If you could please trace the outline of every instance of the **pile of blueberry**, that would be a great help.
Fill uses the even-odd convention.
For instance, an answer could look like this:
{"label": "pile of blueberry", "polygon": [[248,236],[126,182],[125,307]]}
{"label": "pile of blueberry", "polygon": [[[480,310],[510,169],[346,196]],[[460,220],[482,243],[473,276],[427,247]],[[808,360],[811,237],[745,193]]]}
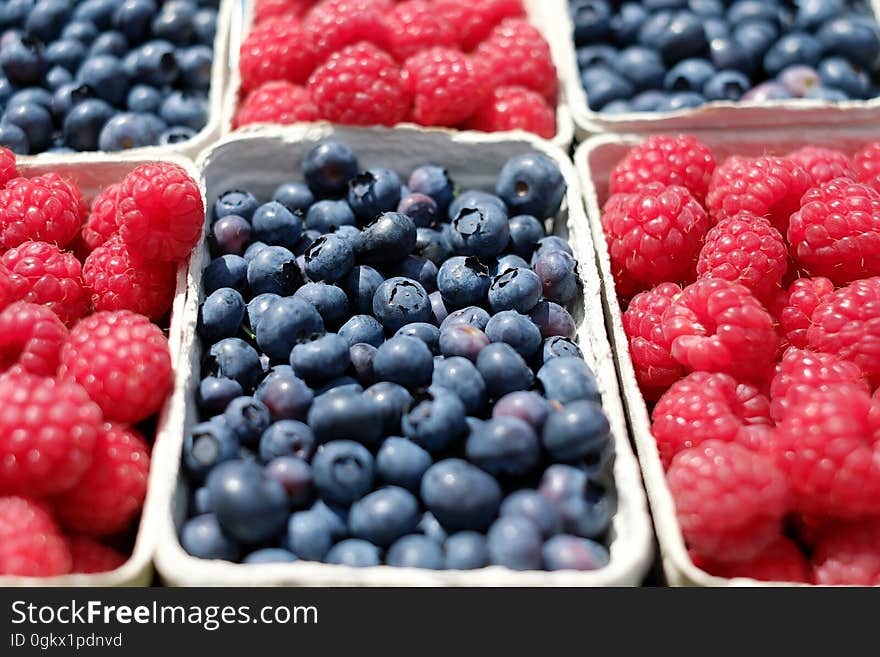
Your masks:
{"label": "pile of blueberry", "polygon": [[8,0],[0,5],[0,108],[0,144],[21,155],[45,152],[110,151],[160,144],[172,144],[190,139],[206,125],[218,0]]}
{"label": "pile of blueberry", "polygon": [[308,153],[301,168],[306,182],[283,183],[265,203],[245,191],[226,191],[214,204],[211,243],[215,256],[203,274],[206,297],[197,323],[205,353],[197,400],[201,421],[186,435],[182,462],[192,490],[190,517],[179,533],[183,547],[193,556],[251,563],[307,560],[361,567],[383,564],[436,569],[473,569],[495,564],[521,570],[597,569],[608,563],[607,534],[615,503],[610,471],[614,448],[596,381],[574,340],[575,322],[565,307],[579,295],[576,262],[565,239],[545,235],[545,222],[556,217],[567,187],[557,165],[543,155],[530,153],[509,159],[499,174],[495,191],[458,190],[443,167],[421,166],[404,183],[388,168],[361,170],[351,149],[337,142],[323,142]]}
{"label": "pile of blueberry", "polygon": [[581,77],[591,110],[615,114],[630,112],[664,112],[699,106],[710,101],[760,101],[801,98],[836,102],[872,98],[880,95],[880,28],[868,5],[860,0],[627,0],[571,0],[570,7]]}

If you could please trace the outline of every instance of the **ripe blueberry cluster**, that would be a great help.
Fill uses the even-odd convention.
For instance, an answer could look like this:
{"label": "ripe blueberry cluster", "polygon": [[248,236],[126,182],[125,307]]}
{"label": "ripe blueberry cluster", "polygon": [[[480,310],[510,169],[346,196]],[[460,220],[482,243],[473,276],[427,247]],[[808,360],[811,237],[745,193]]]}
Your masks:
{"label": "ripe blueberry cluster", "polygon": [[159,144],[166,145],[190,139],[206,125],[218,0],[9,0],[0,7],[0,105],[3,111],[0,123],[0,143],[18,154],[35,154],[43,152],[114,151]]}
{"label": "ripe blueberry cluster", "polygon": [[801,98],[834,102],[874,98],[878,95],[878,56],[880,52],[880,30],[868,4],[858,0],[656,0],[613,2],[606,0],[571,0],[570,7],[581,77],[591,109],[612,114],[631,112],[667,112],[698,106],[710,101],[760,101]]}
{"label": "ripe blueberry cluster", "polygon": [[307,154],[302,167],[304,181],[281,184],[268,201],[244,191],[225,191],[215,203],[210,233],[215,257],[203,273],[205,298],[197,325],[206,353],[196,400],[201,421],[186,434],[182,462],[192,488],[190,515],[179,533],[183,547],[193,556],[253,563],[307,560],[361,567],[383,564],[436,569],[474,569],[493,564],[521,570],[597,569],[608,563],[607,533],[614,509],[610,467],[614,447],[596,381],[574,340],[575,321],[565,308],[579,294],[576,261],[566,240],[545,234],[545,224],[558,214],[567,187],[554,161],[533,152],[514,157],[502,167],[494,192],[458,189],[441,166],[417,167],[405,183],[389,168],[362,169],[346,145],[324,141]]}

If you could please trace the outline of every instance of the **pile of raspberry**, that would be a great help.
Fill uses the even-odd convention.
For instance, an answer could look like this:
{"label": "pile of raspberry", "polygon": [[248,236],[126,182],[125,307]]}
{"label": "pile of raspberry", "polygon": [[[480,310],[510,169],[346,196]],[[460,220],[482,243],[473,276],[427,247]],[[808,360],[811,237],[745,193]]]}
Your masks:
{"label": "pile of raspberry", "polygon": [[291,123],[324,119],[338,124],[391,126],[403,122],[494,132],[521,129],[549,138],[556,134],[555,108],[558,90],[557,75],[546,40],[528,20],[520,0],[332,0],[256,0],[254,26],[241,45],[239,64],[241,79],[240,104],[234,119],[235,128],[254,123]]}
{"label": "pile of raspberry", "polygon": [[155,418],[172,388],[172,370],[167,337],[156,322],[166,323],[174,292],[177,266],[187,257],[200,236],[205,213],[198,185],[180,166],[164,163],[145,164],[132,170],[121,182],[105,188],[88,206],[75,182],[51,172],[24,178],[18,173],[14,154],[0,147],[0,575],[39,577],[113,570],[125,562],[146,493],[150,462],[149,437],[155,432]]}
{"label": "pile of raspberry", "polygon": [[612,172],[602,219],[633,364],[644,398],[653,404],[652,428],[686,542],[696,565],[717,576],[820,584],[880,585],[880,206],[880,141],[851,154],[812,145],[782,155],[732,156],[717,164],[711,150],[692,136],[653,136],[631,150]]}

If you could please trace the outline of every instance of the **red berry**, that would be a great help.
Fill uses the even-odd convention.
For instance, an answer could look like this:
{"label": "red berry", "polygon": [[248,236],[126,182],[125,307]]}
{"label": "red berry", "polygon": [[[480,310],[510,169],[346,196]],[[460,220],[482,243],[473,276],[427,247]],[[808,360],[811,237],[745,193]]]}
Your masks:
{"label": "red berry", "polygon": [[760,581],[781,582],[812,583],[812,576],[809,562],[797,544],[785,537],[781,537],[750,560],[726,563],[716,563],[709,560],[698,562],[698,566],[716,576],[726,578],[752,578]]}
{"label": "red berry", "polygon": [[687,370],[698,371],[723,372],[743,380],[759,380],[776,357],[779,345],[772,317],[745,286],[721,279],[707,278],[699,280],[686,288],[665,313],[662,320],[664,335],[672,344],[672,354]]}
{"label": "red berry", "polygon": [[63,248],[69,244],[79,232],[83,217],[82,198],[72,184],[52,173],[32,178],[16,178],[7,182],[4,188],[0,190],[0,247],[11,248],[30,240],[54,243]]}
{"label": "red berry", "polygon": [[865,147],[853,156],[852,161],[852,167],[858,180],[872,187],[876,191],[880,192],[880,142],[873,142]]}
{"label": "red berry", "polygon": [[71,571],[72,559],[66,540],[51,515],[43,505],[33,500],[22,497],[0,497],[0,574],[30,577],[48,577],[66,574]]}
{"label": "red berry", "polygon": [[141,510],[146,494],[150,463],[149,447],[141,435],[132,429],[108,423],[98,434],[91,465],[77,485],[54,500],[56,514],[61,524],[67,529],[90,536],[104,536],[125,530]]}
{"label": "red berry", "polygon": [[786,244],[781,234],[765,219],[746,213],[742,213],[721,219],[708,233],[697,264],[697,272],[700,277],[720,278],[746,286],[760,299],[770,299],[777,291],[782,289],[782,280],[788,265]]}
{"label": "red berry", "polygon": [[809,174],[792,160],[776,157],[745,158],[735,156],[729,158],[714,171],[706,198],[706,206],[712,216],[717,219],[745,212],[767,218],[780,233],[785,234],[791,214],[800,208],[800,199],[812,184]]}
{"label": "red berry", "polygon": [[239,69],[241,80],[241,93],[245,94],[269,81],[282,80],[301,85],[308,77],[318,62],[311,44],[311,37],[296,20],[281,18],[266,21],[253,28],[244,40],[240,48]]}
{"label": "red berry", "polygon": [[875,387],[880,383],[880,278],[874,277],[852,283],[831,293],[816,308],[811,318],[812,324],[807,331],[807,348],[817,351],[834,354],[857,365]]}
{"label": "red berry", "polygon": [[628,295],[668,281],[688,283],[694,279],[697,258],[710,224],[707,214],[686,188],[678,186],[666,186],[661,183],[652,183],[633,193],[613,195],[605,205],[602,221],[610,254],[613,273],[623,295]]}
{"label": "red berry", "polygon": [[82,228],[82,240],[91,251],[110,239],[117,231],[116,217],[117,209],[117,197],[122,184],[114,183],[105,188],[93,199],[88,217]]}
{"label": "red berry", "polygon": [[313,121],[318,119],[318,111],[305,87],[295,85],[285,81],[271,81],[264,84],[250,93],[239,107],[233,121],[235,128],[254,123],[265,123],[288,124]]}
{"label": "red berry", "polygon": [[747,444],[750,437],[742,432],[745,427],[757,425],[766,426],[770,424],[768,399],[752,386],[738,383],[730,375],[694,372],[672,385],[658,401],[652,414],[652,429],[664,466],[668,467],[674,456],[683,450],[698,446],[709,440]]}
{"label": "red berry", "polygon": [[314,71],[308,82],[308,89],[321,117],[330,121],[350,125],[393,125],[406,119],[411,104],[406,82],[401,70],[391,56],[370,43],[362,42],[345,48],[331,55],[325,63]]}
{"label": "red berry", "polygon": [[74,383],[29,375],[8,373],[0,378],[0,492],[40,496],[61,492],[70,488],[79,481],[91,462],[94,444],[102,422],[100,409],[89,400],[85,390]]}
{"label": "red berry", "polygon": [[167,261],[143,260],[118,238],[113,239],[94,250],[86,259],[83,265],[83,281],[90,295],[92,307],[97,311],[128,310],[147,316],[155,320],[164,316],[169,309],[173,300],[176,282],[176,265]]}
{"label": "red berry", "polygon": [[804,169],[810,176],[813,186],[817,186],[821,184],[840,177],[854,177],[855,175],[848,157],[840,151],[835,149],[813,146],[806,146],[789,154],[785,157],[793,161]]}
{"label": "red berry", "polygon": [[4,264],[2,264],[2,260],[0,260],[0,310],[4,309],[8,304],[14,301],[15,297],[14,292],[13,279],[12,275]]}
{"label": "red berry", "polygon": [[635,192],[645,186],[655,182],[667,185],[678,185],[687,188],[698,201],[703,202],[715,167],[715,160],[710,149],[694,137],[689,135],[673,136],[655,135],[629,150],[625,158],[617,164],[611,174],[609,188],[611,194]]}
{"label": "red berry", "polygon": [[384,50],[388,50],[389,34],[388,27],[384,14],[389,13],[390,9],[384,9],[373,0],[323,0],[308,13],[303,22],[303,27],[313,43],[316,56],[316,65],[324,62],[333,54],[360,42],[369,42]]}
{"label": "red berry", "polygon": [[556,135],[556,116],[555,111],[540,94],[524,87],[512,86],[495,88],[489,98],[465,123],[465,128],[486,132],[496,132],[518,130],[524,130],[549,140]]}
{"label": "red berry", "polygon": [[433,48],[421,52],[407,59],[404,67],[405,73],[410,84],[414,104],[412,112],[413,119],[421,125],[454,126],[459,124],[475,112],[483,98],[483,90],[473,65],[469,57],[456,50],[447,48]]}
{"label": "red berry", "polygon": [[60,251],[56,246],[42,242],[26,242],[18,247],[8,250],[0,260],[10,272],[13,298],[19,300],[46,306],[56,314],[67,326],[71,326],[88,312],[88,300],[83,287],[81,264],[72,253]]}
{"label": "red berry", "polygon": [[133,423],[145,419],[159,410],[171,388],[172,374],[168,343],[162,331],[145,317],[129,311],[97,312],[79,323],[70,333],[69,340],[62,350],[59,379],[75,381],[84,387],[89,396],[101,407],[107,420]]}
{"label": "red berry", "polygon": [[108,572],[116,569],[126,562],[128,557],[115,549],[105,545],[87,536],[73,536],[68,538],[68,545],[72,559],[72,567],[71,572],[75,573],[90,574]]}
{"label": "red berry", "polygon": [[556,104],[558,85],[556,69],[551,56],[550,48],[540,31],[524,19],[511,18],[503,21],[476,50],[474,56],[482,60],[489,68],[495,86],[522,86],[539,93],[550,103]]}
{"label": "red berry", "polygon": [[623,315],[623,326],[627,336],[630,354],[640,388],[646,399],[656,399],[683,375],[683,367],[671,356],[671,345],[665,338],[660,320],[663,314],[677,295],[681,293],[681,288],[673,283],[662,283],[653,289],[640,293],[633,297]]}
{"label": "red berry", "polygon": [[399,62],[403,62],[420,52],[435,47],[454,48],[459,41],[454,27],[442,13],[438,13],[434,4],[426,0],[407,0],[396,5],[388,18],[389,42],[389,51]]}
{"label": "red berry", "polygon": [[46,307],[24,302],[17,302],[6,307],[0,314],[0,372],[14,371],[41,376],[54,377],[58,368],[60,351],[68,336],[67,328],[55,314]]}
{"label": "red berry", "polygon": [[4,147],[0,147],[0,186],[4,185],[11,180],[17,177],[18,175],[16,168],[16,156],[12,151]]}
{"label": "red berry", "polygon": [[870,518],[850,523],[837,523],[825,530],[816,546],[812,559],[814,577],[816,584],[829,586],[834,585],[880,586],[880,519]]}
{"label": "red berry", "polygon": [[803,278],[795,280],[789,288],[786,303],[779,313],[780,324],[786,335],[788,342],[793,346],[800,348],[806,347],[807,341],[807,330],[812,325],[811,317],[816,307],[834,291],[834,286],[828,278],[819,277],[815,278]]}
{"label": "red berry", "polygon": [[156,162],[139,166],[125,176],[119,193],[117,220],[121,237],[129,247],[143,258],[181,262],[186,259],[201,237],[204,221],[204,208],[201,192],[197,182],[179,165],[165,162]]}
{"label": "red berry", "polygon": [[525,16],[525,11],[521,0],[436,0],[433,4],[435,12],[444,17],[452,24],[458,36],[458,40],[463,50],[468,51],[472,50],[489,35],[493,28],[506,18]]}
{"label": "red berry", "polygon": [[258,25],[270,19],[282,18],[293,19],[301,17],[310,7],[313,3],[313,0],[257,0],[255,7],[254,23]]}

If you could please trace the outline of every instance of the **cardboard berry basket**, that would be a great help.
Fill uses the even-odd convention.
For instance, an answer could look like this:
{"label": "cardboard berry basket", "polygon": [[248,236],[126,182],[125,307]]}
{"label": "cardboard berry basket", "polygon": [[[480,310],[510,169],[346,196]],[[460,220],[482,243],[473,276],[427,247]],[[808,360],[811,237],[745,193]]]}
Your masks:
{"label": "cardboard berry basket", "polygon": [[[710,101],[696,108],[688,108],[671,112],[638,112],[615,114],[603,113],[590,109],[580,77],[573,38],[573,26],[568,9],[568,0],[546,0],[546,11],[555,26],[556,48],[565,51],[565,62],[557,66],[565,75],[561,79],[565,87],[566,101],[573,120],[578,141],[584,140],[591,134],[609,132],[670,132],[675,131],[788,128],[799,126],[859,125],[867,129],[880,118],[880,97],[870,99],[839,102],[801,99],[796,100],[748,101]],[[875,16],[880,16],[880,1],[871,0],[870,5]]]}
{"label": "cardboard berry basket", "polygon": [[[174,440],[182,431],[183,408],[175,408],[174,401],[179,395],[170,394],[158,416],[155,435],[146,437],[152,446],[150,471],[146,498],[140,517],[132,553],[124,564],[115,570],[96,574],[75,574],[44,578],[8,576],[0,576],[0,586],[94,587],[147,586],[151,583],[153,572],[152,562],[160,517],[157,511],[157,495],[163,482],[162,471],[172,466],[160,459],[163,444]],[[21,175],[28,177],[53,172],[74,181],[81,191],[85,200],[89,201],[108,185],[119,182],[132,170],[142,164],[159,160],[174,163],[184,168],[193,179],[198,179],[198,172],[191,161],[182,157],[171,155],[149,159],[128,154],[115,155],[87,154],[73,162],[66,156],[45,156],[18,161],[17,168]],[[178,372],[182,362],[180,349],[184,324],[188,263],[179,265],[167,333],[173,371]]]}
{"label": "cardboard berry basket", "polygon": [[[560,41],[555,12],[547,12],[549,0],[523,0],[530,22],[541,31],[549,45],[559,80],[559,88],[556,112],[557,134],[550,140],[565,151],[569,149],[574,139],[574,126],[570,112],[565,101],[566,78],[571,74],[564,69],[572,66],[573,61],[568,52],[569,44]],[[233,130],[232,124],[239,102],[239,94],[241,83],[238,60],[241,44],[253,25],[256,0],[244,0],[236,3],[231,22],[232,27],[229,39],[229,62],[230,74],[226,93],[223,102],[223,114],[221,135],[225,135]],[[444,133],[472,132],[439,127],[429,128],[410,123],[405,123],[398,126],[413,129]],[[505,132],[510,138],[518,138],[520,131]],[[325,121],[318,121],[311,125],[331,125]],[[251,131],[248,127],[242,131]]]}
{"label": "cardboard berry basket", "polygon": [[[617,299],[610,260],[601,223],[601,209],[608,197],[608,184],[611,171],[633,145],[641,142],[644,136],[629,135],[596,135],[579,146],[574,159],[580,180],[602,281],[602,297],[628,419],[636,447],[649,500],[667,582],[676,586],[793,586],[798,584],[779,582],[770,583],[749,578],[727,579],[711,575],[695,566],[688,554],[655,440],[651,432],[650,412],[638,386],[622,321],[622,311]],[[771,154],[783,155],[806,145],[827,146],[851,154],[867,143],[877,139],[877,133],[865,133],[855,129],[818,132],[788,131],[725,133],[700,133],[699,139],[713,150],[717,163],[732,155],[759,156]]]}
{"label": "cardboard berry basket", "polygon": [[[496,566],[473,571],[436,571],[383,566],[361,569],[303,561],[287,564],[243,565],[191,557],[181,548],[177,531],[184,520],[189,493],[185,480],[178,473],[184,434],[179,424],[173,428],[180,431],[161,443],[160,498],[152,511],[159,514],[159,545],[155,565],[168,585],[401,586],[478,586],[639,585],[653,558],[653,544],[646,502],[634,456],[629,443],[611,350],[605,334],[598,273],[595,268],[593,248],[573,166],[562,151],[535,137],[512,140],[508,137],[465,133],[453,135],[402,128],[334,128],[327,126],[307,126],[291,128],[277,128],[247,135],[230,135],[200,158],[202,182],[208,192],[209,205],[228,188],[242,188],[267,196],[279,183],[299,177],[304,156],[318,142],[331,138],[344,142],[354,150],[363,166],[394,166],[400,174],[428,161],[446,166],[456,181],[463,186],[491,189],[503,164],[512,156],[531,151],[545,152],[559,164],[568,185],[567,197],[554,225],[555,233],[568,236],[579,264],[584,296],[572,310],[578,324],[577,338],[591,367],[595,370],[613,435],[616,453],[613,469],[618,507],[612,523],[609,566],[592,572],[516,572]],[[191,261],[183,326],[183,365],[179,368],[172,407],[186,410],[186,430],[196,422],[194,395],[200,379],[201,344],[196,332],[198,306],[204,297],[200,275],[209,255],[204,246]]]}

